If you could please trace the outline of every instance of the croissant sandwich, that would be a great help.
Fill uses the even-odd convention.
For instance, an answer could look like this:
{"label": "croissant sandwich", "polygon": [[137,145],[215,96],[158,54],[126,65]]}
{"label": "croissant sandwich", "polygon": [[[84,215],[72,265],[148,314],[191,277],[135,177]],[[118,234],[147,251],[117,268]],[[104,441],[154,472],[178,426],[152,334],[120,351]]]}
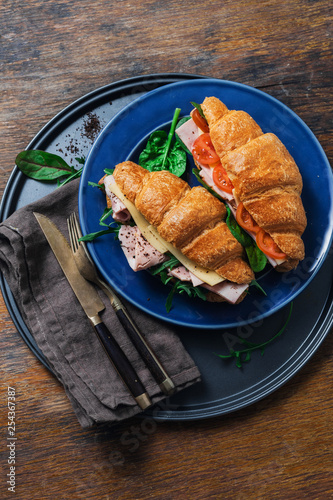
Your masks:
{"label": "croissant sandwich", "polygon": [[[141,216],[145,224],[139,224],[140,231],[147,227],[151,233],[147,243],[152,247],[143,246],[147,231],[140,235],[137,228],[125,224],[119,233],[121,244],[131,266],[134,270],[146,268],[146,260],[155,265],[161,262],[166,258],[159,245],[165,245],[168,251],[176,251],[181,263],[190,263],[190,273],[197,283],[205,287],[212,293],[207,294],[207,299],[216,301],[225,300],[234,303],[241,301],[246,294],[248,286],[254,278],[254,274],[248,263],[244,259],[244,248],[231,233],[225,221],[226,215],[226,205],[202,186],[190,187],[188,183],[166,170],[151,172],[130,161],[126,161],[116,166],[113,174],[102,179],[108,196],[115,202],[115,197],[125,204],[137,223]],[[134,255],[141,257],[139,267],[133,267]],[[160,244],[154,245],[152,234],[158,238]],[[205,282],[205,274],[214,280]],[[115,210],[112,217],[117,217]],[[139,241],[132,236],[139,237]],[[199,276],[196,270],[200,270]]]}
{"label": "croissant sandwich", "polygon": [[177,129],[177,135],[191,152],[204,182],[214,189],[229,205],[239,225],[249,232],[276,270],[284,272],[295,268],[300,260],[304,259],[304,244],[301,238],[307,223],[305,212],[301,199],[302,185],[301,175],[294,160],[277,136],[272,133],[264,133],[250,115],[244,111],[229,110],[217,97],[208,97],[191,114],[191,119]]}

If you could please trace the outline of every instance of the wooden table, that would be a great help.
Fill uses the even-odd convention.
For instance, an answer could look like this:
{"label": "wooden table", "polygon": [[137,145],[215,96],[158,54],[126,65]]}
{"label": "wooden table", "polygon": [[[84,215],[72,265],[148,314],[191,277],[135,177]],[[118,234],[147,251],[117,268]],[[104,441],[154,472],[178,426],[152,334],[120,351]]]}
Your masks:
{"label": "wooden table", "polygon": [[[236,81],[256,87],[275,97],[295,111],[313,131],[331,162],[333,158],[332,131],[332,4],[327,0],[264,1],[198,0],[158,2],[150,0],[111,2],[104,0],[88,1],[8,0],[1,4],[1,173],[0,190],[2,194],[13,167],[16,154],[21,151],[47,121],[72,101],[108,83],[142,74],[182,72],[198,74]],[[1,428],[7,429],[7,386],[15,388],[17,401],[16,415],[18,440],[17,455],[16,493],[7,492],[8,452],[4,430],[1,447],[1,498],[40,499],[215,499],[327,499],[333,495],[332,470],[332,336],[328,336],[307,365],[281,389],[254,405],[226,416],[195,422],[159,422],[149,428],[139,417],[110,429],[106,427],[82,431],[61,386],[34,356],[19,335],[1,298],[0,305],[1,351]]]}

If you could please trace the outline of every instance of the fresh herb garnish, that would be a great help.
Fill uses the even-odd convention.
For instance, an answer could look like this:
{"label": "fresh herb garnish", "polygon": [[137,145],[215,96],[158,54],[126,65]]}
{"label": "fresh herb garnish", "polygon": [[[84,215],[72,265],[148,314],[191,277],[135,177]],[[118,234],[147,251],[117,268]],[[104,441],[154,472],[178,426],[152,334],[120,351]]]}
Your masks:
{"label": "fresh herb garnish", "polygon": [[202,300],[206,300],[206,294],[204,290],[199,286],[195,288],[190,282],[180,281],[179,279],[169,275],[169,270],[171,270],[175,267],[182,265],[177,258],[170,253],[167,252],[168,260],[154,267],[149,270],[152,275],[159,275],[161,280],[163,284],[167,284],[170,282],[174,281],[172,288],[167,297],[166,302],[166,309],[169,314],[172,306],[172,302],[174,294],[177,293],[181,294],[186,293],[190,297],[198,297],[202,299]]}
{"label": "fresh herb garnish", "polygon": [[169,134],[162,130],[159,130],[152,133],[149,138],[146,146],[139,156],[139,165],[150,171],[168,170],[179,177],[185,172],[187,159],[185,151],[177,141],[173,138],[176,127],[180,111],[178,107],[174,114]]}
{"label": "fresh herb garnish", "polygon": [[267,294],[263,288],[261,286],[256,280],[252,280],[250,283],[250,286],[255,286],[263,295],[267,296]]}
{"label": "fresh herb garnish", "polygon": [[236,339],[238,342],[246,346],[246,349],[236,350],[231,349],[229,355],[223,355],[217,354],[217,356],[224,359],[236,358],[236,367],[241,368],[244,362],[249,362],[251,358],[251,354],[253,351],[260,350],[262,355],[264,354],[265,348],[284,332],[287,327],[291,317],[293,306],[293,302],[291,302],[287,319],[282,328],[271,338],[268,341],[260,343],[253,343],[241,338]]}
{"label": "fresh herb garnish", "polygon": [[168,260],[151,268],[150,271],[152,275],[160,274],[163,271],[167,269],[172,269],[177,266],[182,265],[181,264],[177,258],[172,254],[168,252],[167,252],[166,256],[168,257]]}
{"label": "fresh herb garnish", "polygon": [[[91,242],[103,235],[113,233],[117,236],[115,237],[118,238],[119,231],[122,225],[122,224],[118,222],[113,220],[110,224],[105,223],[105,221],[108,217],[112,216],[113,212],[112,208],[105,208],[99,220],[99,224],[107,229],[105,229],[96,232],[90,233],[80,238],[79,241]],[[98,183],[94,186],[101,187]]]}
{"label": "fresh herb garnish", "polygon": [[181,294],[186,293],[190,297],[198,297],[203,300],[206,300],[206,295],[200,286],[195,287],[188,282],[184,282],[177,279],[174,284],[167,298],[166,303],[166,309],[169,314],[172,306],[172,302],[174,294],[177,293]]}
{"label": "fresh herb garnish", "polygon": [[[43,181],[49,181],[51,182],[62,178],[66,179],[58,185],[62,185],[80,176],[82,172],[82,168],[77,170],[72,166],[68,165],[63,158],[55,154],[39,150],[26,150],[19,153],[16,158],[15,162],[17,166],[24,174],[33,179]],[[79,164],[84,164],[84,159],[82,158],[76,158]]]}
{"label": "fresh herb garnish", "polygon": [[116,227],[109,225],[107,229],[98,231],[96,232],[90,233],[86,235],[81,237],[79,240],[80,241],[90,242],[101,236],[105,235],[106,234],[115,233],[117,236],[119,232],[119,227]]}

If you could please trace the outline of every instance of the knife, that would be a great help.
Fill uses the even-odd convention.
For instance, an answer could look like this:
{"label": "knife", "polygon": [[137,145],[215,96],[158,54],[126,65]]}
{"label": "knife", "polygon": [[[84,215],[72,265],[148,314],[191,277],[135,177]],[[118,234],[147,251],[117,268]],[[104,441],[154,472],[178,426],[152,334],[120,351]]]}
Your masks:
{"label": "knife", "polygon": [[34,212],[36,218],[58,262],[83,309],[90,321],[105,351],[117,372],[133,397],[141,409],[145,409],[152,405],[150,398],[146,391],[135,370],[118,344],[101,319],[99,314],[105,307],[94,287],[82,277],[77,268],[69,245],[66,239],[53,222],[44,215]]}
{"label": "knife", "polygon": [[124,305],[119,298],[110,285],[104,282],[100,276],[86,246],[84,241],[76,243],[82,236],[81,228],[74,211],[67,220],[70,237],[71,247],[79,250],[74,253],[74,258],[79,271],[83,277],[99,286],[108,297],[118,319],[130,339],[145,363],[150,372],[158,384],[161,390],[167,395],[171,395],[175,392],[175,387],[173,382],[145,337],[140,331]]}

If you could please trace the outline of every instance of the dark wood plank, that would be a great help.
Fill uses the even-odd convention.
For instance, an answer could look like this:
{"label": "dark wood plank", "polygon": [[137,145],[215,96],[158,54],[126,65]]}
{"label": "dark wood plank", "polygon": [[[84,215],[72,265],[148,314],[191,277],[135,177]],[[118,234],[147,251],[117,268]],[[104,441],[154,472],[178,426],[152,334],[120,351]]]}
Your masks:
{"label": "dark wood plank", "polygon": [[[13,167],[16,156],[54,115],[74,100],[108,83],[142,74],[179,72],[200,74],[241,82],[258,88],[277,98],[299,114],[316,135],[331,162],[333,158],[332,131],[332,7],[327,0],[266,1],[260,2],[249,0],[162,2],[150,0],[134,2],[75,1],[9,0],[0,7],[1,159],[0,193],[2,194]],[[79,426],[62,387],[32,354],[20,337],[1,298],[0,304],[1,346],[0,354],[1,390],[0,425],[7,429],[7,386],[14,387],[17,399],[17,453],[16,498],[33,500],[46,499],[204,499],[325,499],[332,496],[332,336],[328,337],[305,367],[283,387],[265,399],[248,408],[219,418],[187,423],[158,422],[137,418],[112,428],[104,427],[84,431]],[[4,477],[8,470],[8,452],[3,434],[1,454],[2,481],[0,485],[1,498],[10,497]]]}

